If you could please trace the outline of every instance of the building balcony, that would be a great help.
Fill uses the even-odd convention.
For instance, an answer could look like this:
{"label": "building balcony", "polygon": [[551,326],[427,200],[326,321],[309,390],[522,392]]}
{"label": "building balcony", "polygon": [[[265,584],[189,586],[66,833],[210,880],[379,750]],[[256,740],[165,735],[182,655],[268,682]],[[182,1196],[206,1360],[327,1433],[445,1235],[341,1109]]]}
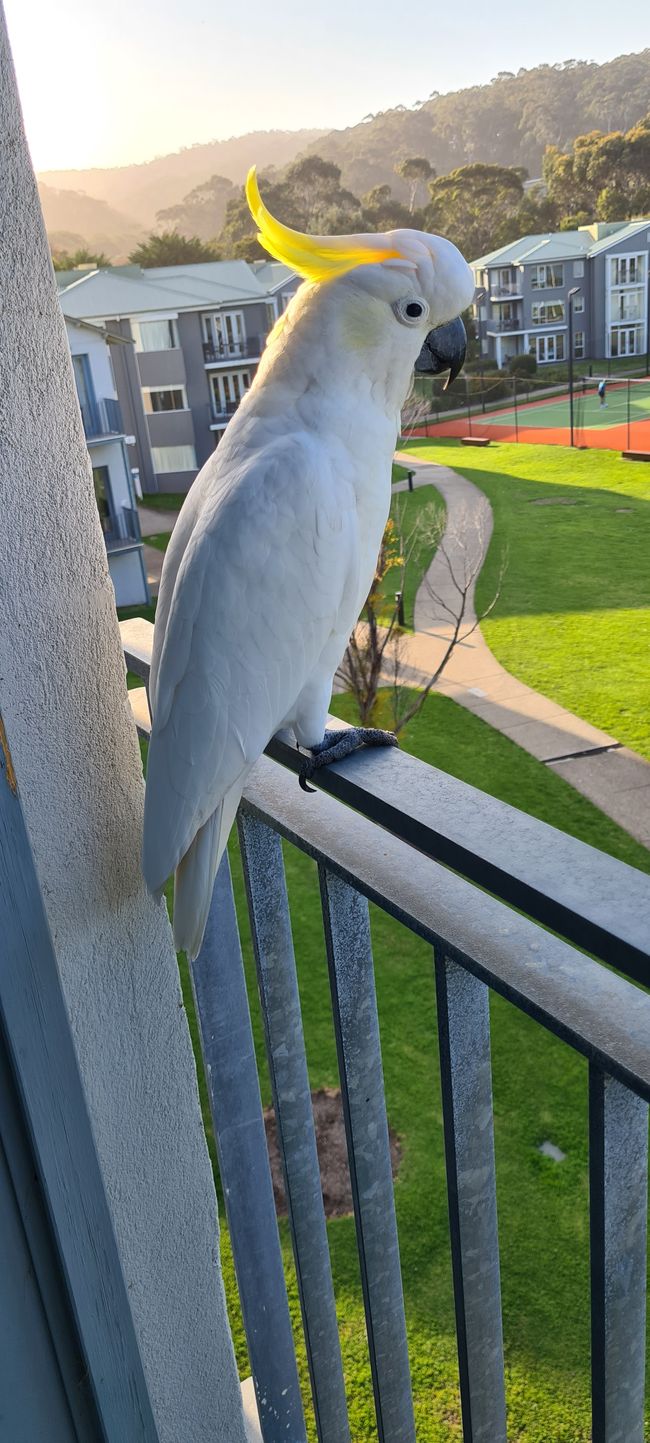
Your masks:
{"label": "building balcony", "polygon": [[141,544],[142,537],[137,509],[133,507],[122,506],[109,518],[102,517],[102,527],[106,548],[109,553]]}
{"label": "building balcony", "polygon": [[514,282],[509,284],[491,287],[489,293],[491,302],[498,302],[516,299],[522,299],[522,291],[520,283]]}
{"label": "building balcony", "polygon": [[226,425],[238,409],[240,402],[232,402],[223,407],[212,401],[210,406],[211,428],[221,427]]}
{"label": "building balcony", "polygon": [[119,402],[114,398],[103,398],[92,403],[88,402],[81,403],[81,411],[85,434],[88,441],[97,441],[112,436],[124,435],[124,427]]}
{"label": "building balcony", "polygon": [[486,321],[486,334],[518,333],[523,332],[524,328],[523,318],[512,318],[504,320],[491,318]]}
{"label": "building balcony", "polygon": [[[306,802],[295,781],[304,758],[294,747],[274,739],[247,779],[238,825],[259,993],[318,1436],[325,1441],[350,1439],[349,1422],[282,851],[303,853],[318,865],[326,965],[341,1090],[375,1409],[381,1438],[415,1443],[411,1381],[368,905],[368,901],[430,946],[433,1036],[437,1027],[463,1436],[506,1443],[506,1411],[490,1045],[490,996],[495,993],[586,1061],[589,1071],[589,1144],[593,1437],[606,1439],[611,1418],[621,1439],[643,1438],[650,1020],[647,878],[632,868],[400,751],[352,757],[315,775],[319,795]],[[205,942],[191,970],[201,1046],[244,1322],[264,1443],[307,1438],[277,1224],[244,968],[228,863],[225,857],[215,885]],[[140,620],[121,625],[127,667],[146,684],[128,693],[141,737],[149,736],[147,693],[153,627]],[[501,1097],[501,1108],[518,1109],[517,1096]],[[566,1266],[577,1266],[569,1239]]]}
{"label": "building balcony", "polygon": [[257,336],[237,342],[228,343],[224,342],[217,346],[210,342],[203,342],[203,348],[204,364],[209,365],[215,365],[226,364],[238,361],[259,360],[265,343],[265,338]]}

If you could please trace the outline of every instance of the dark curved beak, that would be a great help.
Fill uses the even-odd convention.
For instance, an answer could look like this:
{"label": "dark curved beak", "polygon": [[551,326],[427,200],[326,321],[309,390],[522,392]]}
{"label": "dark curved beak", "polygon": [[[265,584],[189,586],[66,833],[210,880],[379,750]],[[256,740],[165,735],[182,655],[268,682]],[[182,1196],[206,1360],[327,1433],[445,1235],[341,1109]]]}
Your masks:
{"label": "dark curved beak", "polygon": [[435,375],[445,371],[449,372],[444,389],[459,375],[465,360],[467,339],[463,320],[459,317],[454,320],[430,331],[426,338],[415,366],[415,374]]}

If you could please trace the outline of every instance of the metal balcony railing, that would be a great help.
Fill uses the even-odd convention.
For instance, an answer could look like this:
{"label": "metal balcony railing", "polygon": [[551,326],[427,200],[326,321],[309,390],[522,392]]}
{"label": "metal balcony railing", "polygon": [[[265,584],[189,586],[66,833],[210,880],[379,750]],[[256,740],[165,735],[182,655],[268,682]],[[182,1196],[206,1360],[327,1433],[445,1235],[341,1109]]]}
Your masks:
{"label": "metal balcony railing", "polygon": [[85,434],[88,440],[115,435],[124,435],[124,427],[119,402],[113,398],[103,398],[94,402],[81,402],[81,411]]}
{"label": "metal balcony railing", "polygon": [[514,298],[522,298],[521,285],[516,282],[512,282],[506,285],[495,285],[490,288],[490,297],[491,301],[507,300]]}
{"label": "metal balcony railing", "polygon": [[[449,1208],[464,1443],[506,1443],[505,1395],[492,1107],[489,1001],[491,988],[589,1060],[591,1310],[593,1443],[643,1443],[648,1116],[650,1093],[650,997],[631,981],[650,983],[650,898],[646,876],[402,752],[360,754],[317,774],[318,795],[305,800],[293,777],[303,759],[294,748],[274,740],[249,777],[239,815],[240,840],[319,1443],[349,1443],[350,1435],[281,847],[283,839],[317,861],[379,1443],[414,1443],[415,1432],[368,913],[370,900],[431,944],[435,968]],[[306,1436],[279,1243],[247,996],[228,865],[225,858],[216,883],[205,941],[192,973],[222,1180],[264,1443],[304,1443]],[[127,665],[147,683],[153,630],[147,622],[121,624]],[[150,731],[145,687],[129,692],[141,735]]]}
{"label": "metal balcony railing", "polygon": [[105,544],[108,552],[113,551],[141,542],[141,531],[137,508],[122,506],[116,515],[111,517],[109,521],[103,520],[103,531]]}
{"label": "metal balcony railing", "polygon": [[214,343],[210,342],[203,342],[203,353],[205,364],[211,364],[231,360],[242,360],[260,357],[264,342],[262,337],[257,336],[244,339],[240,341]]}
{"label": "metal balcony railing", "polygon": [[213,400],[210,405],[210,414],[212,423],[227,423],[235,413],[240,403],[239,401],[228,403],[224,406],[219,405]]}
{"label": "metal balcony railing", "polygon": [[486,323],[486,333],[521,332],[524,330],[524,326],[523,319],[519,317],[515,318],[506,319],[488,319]]}

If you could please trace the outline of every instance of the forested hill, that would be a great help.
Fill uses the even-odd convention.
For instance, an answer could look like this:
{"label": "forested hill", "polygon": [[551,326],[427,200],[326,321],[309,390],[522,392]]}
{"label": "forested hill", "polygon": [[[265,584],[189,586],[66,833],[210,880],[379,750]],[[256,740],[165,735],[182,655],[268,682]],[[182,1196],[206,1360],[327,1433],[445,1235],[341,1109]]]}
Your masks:
{"label": "forested hill", "polygon": [[[440,174],[475,161],[525,167],[532,178],[541,175],[544,150],[548,144],[567,150],[576,136],[596,129],[605,132],[628,129],[650,109],[650,47],[640,53],[622,56],[604,64],[573,60],[497,76],[491,83],[447,94],[434,94],[411,110],[401,107],[369,117],[356,126],[322,136],[307,149],[340,166],[342,183],[356,194],[362,194],[375,185],[389,183],[395,188],[394,162],[411,155],[425,156]],[[589,12],[585,10],[587,38]]]}
{"label": "forested hill", "polygon": [[[241,185],[250,166],[254,162],[262,169],[283,167],[323,132],[312,129],[296,131],[275,130],[255,132],[225,140],[197,144],[143,163],[115,167],[41,172],[38,180],[60,191],[82,192],[127,214],[140,226],[152,226],[158,211],[178,203],[195,187],[202,184],[215,173]],[[68,228],[75,229],[74,207],[71,202],[71,215],[67,218]]]}

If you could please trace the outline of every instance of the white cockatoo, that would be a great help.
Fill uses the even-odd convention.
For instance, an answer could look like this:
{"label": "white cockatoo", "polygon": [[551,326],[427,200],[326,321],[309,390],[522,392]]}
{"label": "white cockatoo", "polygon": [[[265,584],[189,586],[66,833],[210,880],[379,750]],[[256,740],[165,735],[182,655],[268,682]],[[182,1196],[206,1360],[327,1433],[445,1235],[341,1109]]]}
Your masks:
{"label": "white cockatoo", "polygon": [[[143,868],[148,886],[157,893],[175,871],[174,932],[177,947],[196,957],[203,937],[215,877],[250,769],[275,733],[289,733],[313,755],[312,768],[330,759],[337,734],[324,735],[334,676],[371,585],[391,498],[391,464],[403,406],[415,371],[459,373],[466,339],[459,316],[475,294],[473,274],[457,249],[446,239],[414,230],[327,238],[305,236],[276,222],[262,202],[253,169],[247,180],[247,195],[263,247],[305,280],[270,335],[256,376],[219,445],[194,482],[179,515],[164,561],[157,609],[150,686],[152,714],[145,805]],[[348,735],[350,748],[374,736],[355,729]]]}

